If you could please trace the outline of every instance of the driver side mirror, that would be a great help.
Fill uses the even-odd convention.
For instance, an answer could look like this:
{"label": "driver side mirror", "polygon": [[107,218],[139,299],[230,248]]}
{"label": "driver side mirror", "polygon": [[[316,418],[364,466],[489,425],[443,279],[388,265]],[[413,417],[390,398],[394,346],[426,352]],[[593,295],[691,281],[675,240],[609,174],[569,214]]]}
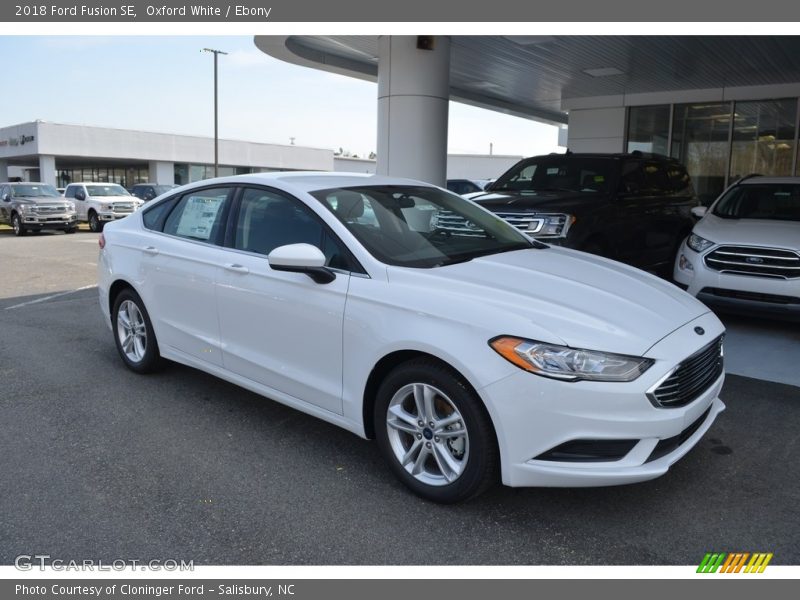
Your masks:
{"label": "driver side mirror", "polygon": [[693,216],[699,219],[703,218],[706,215],[707,211],[707,207],[703,206],[696,206],[691,209],[691,212]]}
{"label": "driver side mirror", "polygon": [[280,246],[272,250],[267,257],[270,266],[273,270],[280,271],[302,273],[307,275],[318,284],[326,284],[332,282],[335,278],[335,274],[325,266],[326,258],[320,249],[312,245],[303,243]]}
{"label": "driver side mirror", "polygon": [[84,191],[80,190],[77,190],[75,194],[75,198],[78,200],[85,200],[86,196]]}
{"label": "driver side mirror", "polygon": [[11,196],[10,198],[10,194],[6,193],[4,195],[3,193],[2,200],[5,202],[10,202]]}

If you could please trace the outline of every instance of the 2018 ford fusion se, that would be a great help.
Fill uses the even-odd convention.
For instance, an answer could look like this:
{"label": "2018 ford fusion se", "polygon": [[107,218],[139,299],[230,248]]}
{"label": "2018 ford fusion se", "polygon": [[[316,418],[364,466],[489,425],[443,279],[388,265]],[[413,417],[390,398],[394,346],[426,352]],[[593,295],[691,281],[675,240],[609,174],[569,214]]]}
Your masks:
{"label": "2018 ford fusion se", "polygon": [[[644,481],[661,475],[697,443],[725,406],[718,397],[723,381],[721,323],[702,303],[672,285],[636,269],[589,254],[539,243],[479,206],[439,188],[414,181],[346,174],[274,173],[215,179],[179,188],[121,221],[108,224],[100,240],[99,289],[102,309],[124,363],[139,374],[154,370],[163,358],[190,365],[376,441],[395,475],[418,495],[440,502],[456,502],[476,495],[499,479],[508,486],[602,486]],[[458,214],[473,225],[466,236],[431,225],[439,211]]]}

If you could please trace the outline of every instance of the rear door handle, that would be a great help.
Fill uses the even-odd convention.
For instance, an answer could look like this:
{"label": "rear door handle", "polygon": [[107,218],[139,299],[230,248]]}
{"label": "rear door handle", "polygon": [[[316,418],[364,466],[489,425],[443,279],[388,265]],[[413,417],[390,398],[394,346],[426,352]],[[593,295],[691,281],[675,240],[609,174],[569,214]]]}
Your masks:
{"label": "rear door handle", "polygon": [[243,265],[234,263],[235,264],[226,264],[225,269],[229,271],[245,274],[249,273],[249,269]]}
{"label": "rear door handle", "polygon": [[159,251],[158,249],[152,246],[148,246],[143,248],[143,251],[148,254],[152,255],[156,255],[160,252]]}

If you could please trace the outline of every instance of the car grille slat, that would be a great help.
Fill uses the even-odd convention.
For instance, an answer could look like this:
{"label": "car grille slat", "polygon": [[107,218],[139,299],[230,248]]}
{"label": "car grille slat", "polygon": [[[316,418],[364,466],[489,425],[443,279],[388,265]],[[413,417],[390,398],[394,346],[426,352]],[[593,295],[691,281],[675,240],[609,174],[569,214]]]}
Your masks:
{"label": "car grille slat", "polygon": [[648,397],[655,406],[665,408],[673,408],[687,405],[696,399],[712,385],[723,374],[723,336],[721,336],[680,363],[666,379],[655,389],[648,393]]}
{"label": "car grille slat", "polygon": [[723,273],[774,278],[792,279],[800,277],[800,254],[795,251],[775,248],[740,246],[722,246],[705,255],[704,262],[708,268]]}

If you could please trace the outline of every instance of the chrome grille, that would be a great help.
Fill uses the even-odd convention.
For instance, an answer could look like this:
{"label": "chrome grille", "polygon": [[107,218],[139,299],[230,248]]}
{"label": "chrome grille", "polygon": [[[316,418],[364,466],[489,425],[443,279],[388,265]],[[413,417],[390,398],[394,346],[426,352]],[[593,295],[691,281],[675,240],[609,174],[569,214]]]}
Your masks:
{"label": "chrome grille", "polygon": [[800,278],[800,254],[794,251],[782,249],[740,246],[722,246],[704,256],[704,262],[708,268],[724,273],[787,279]]}
{"label": "chrome grille", "polygon": [[434,217],[433,225],[434,229],[454,233],[458,235],[474,237],[481,237],[485,236],[485,230],[479,227],[462,216],[451,211],[443,210],[439,210]]}
{"label": "chrome grille", "polygon": [[35,208],[37,213],[42,215],[51,214],[58,214],[63,213],[67,211],[67,204],[61,205],[39,205]]}
{"label": "chrome grille", "polygon": [[112,210],[115,212],[134,212],[134,203],[112,203]]}
{"label": "chrome grille", "polygon": [[648,397],[655,406],[669,408],[685,406],[695,400],[713,384],[723,374],[723,336],[721,336],[680,363],[664,381],[659,384],[657,388],[647,393]]}

